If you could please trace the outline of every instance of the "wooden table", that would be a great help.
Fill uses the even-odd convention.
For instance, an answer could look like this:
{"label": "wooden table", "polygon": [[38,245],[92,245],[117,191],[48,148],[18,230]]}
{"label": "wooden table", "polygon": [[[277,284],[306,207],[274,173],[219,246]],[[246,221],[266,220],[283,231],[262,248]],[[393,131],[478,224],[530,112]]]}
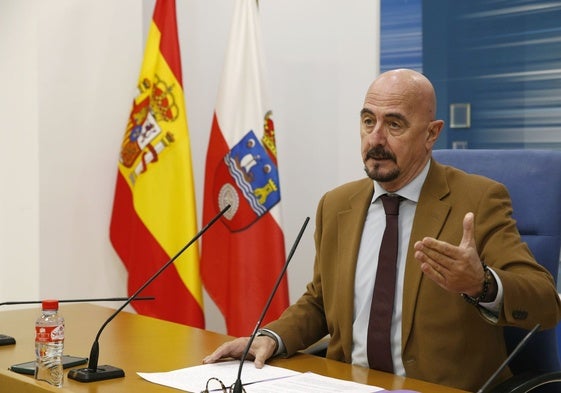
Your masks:
{"label": "wooden table", "polygon": [[[179,390],[150,383],[139,377],[135,372],[163,372],[201,364],[202,358],[231,337],[216,333],[126,312],[120,313],[104,330],[99,340],[100,348],[99,365],[110,365],[121,368],[126,372],[124,378],[88,383],[82,383],[65,377],[63,388],[55,388],[43,382],[38,382],[31,376],[16,373],[9,370],[10,365],[34,360],[34,321],[40,313],[40,306],[29,309],[0,311],[0,332],[16,338],[16,345],[0,346],[0,393],[74,392],[81,393],[171,393]],[[300,354],[290,358],[273,360],[270,364],[302,372],[309,371],[328,376],[391,389],[408,389],[426,393],[465,393],[464,391],[408,378],[401,377],[310,355]],[[61,306],[61,312],[66,321],[65,354],[88,357],[97,332],[105,320],[113,313],[113,309],[90,304],[70,304]]]}

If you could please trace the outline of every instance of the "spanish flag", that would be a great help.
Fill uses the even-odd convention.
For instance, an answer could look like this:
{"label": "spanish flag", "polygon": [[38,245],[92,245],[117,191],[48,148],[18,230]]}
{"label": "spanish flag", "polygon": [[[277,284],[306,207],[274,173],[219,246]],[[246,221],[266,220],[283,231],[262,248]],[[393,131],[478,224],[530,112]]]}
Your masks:
{"label": "spanish flag", "polygon": [[[285,262],[285,250],[280,207],[281,196],[276,144],[274,117],[267,91],[258,10],[256,0],[236,0],[228,47],[213,120],[206,160],[203,217],[204,223],[208,222],[224,207],[229,204],[230,208],[205,236],[202,241],[201,272],[205,288],[224,316],[228,333],[235,336],[247,335],[252,332]],[[288,305],[288,284],[284,277],[264,319],[264,323],[277,318]]]}
{"label": "spanish flag", "polygon": [[[114,248],[128,271],[128,296],[135,292],[197,233],[196,209],[189,137],[182,82],[181,63],[177,30],[175,0],[157,0],[147,40],[143,62],[138,83],[138,91],[134,100],[120,149],[117,178],[110,229],[110,238]],[[132,305],[141,314],[202,328],[204,324],[202,290],[199,272],[199,253],[197,243],[195,243],[141,293],[155,296],[155,301],[136,302]]]}

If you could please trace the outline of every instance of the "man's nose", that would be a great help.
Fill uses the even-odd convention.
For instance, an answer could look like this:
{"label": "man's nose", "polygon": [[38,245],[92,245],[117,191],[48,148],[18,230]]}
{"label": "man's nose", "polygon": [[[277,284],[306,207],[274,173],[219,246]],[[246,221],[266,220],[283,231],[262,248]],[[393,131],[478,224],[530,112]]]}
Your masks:
{"label": "man's nose", "polygon": [[368,140],[370,145],[372,146],[381,145],[385,144],[387,137],[386,129],[384,128],[383,124],[379,123],[378,122],[370,134],[368,134]]}

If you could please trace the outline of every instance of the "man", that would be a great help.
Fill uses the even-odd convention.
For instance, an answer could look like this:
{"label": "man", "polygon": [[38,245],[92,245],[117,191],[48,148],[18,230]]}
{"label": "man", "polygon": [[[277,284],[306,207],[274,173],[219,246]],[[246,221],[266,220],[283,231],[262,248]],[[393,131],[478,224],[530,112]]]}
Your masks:
{"label": "man", "polygon": [[[435,120],[436,100],[434,89],[429,80],[413,70],[400,69],[383,73],[369,86],[361,113],[361,149],[365,170],[369,178],[345,184],[325,194],[319,204],[316,218],[314,275],[304,295],[275,321],[269,324],[254,341],[250,352],[258,368],[273,355],[289,356],[330,334],[327,357],[367,367],[382,351],[368,357],[368,338],[370,311],[378,266],[378,254],[386,221],[381,199],[382,194],[399,194],[399,238],[397,258],[395,299],[391,321],[389,368],[384,371],[468,390],[477,390],[506,357],[502,326],[510,325],[531,330],[538,322],[545,329],[554,327],[561,317],[561,304],[551,275],[535,261],[526,244],[522,243],[513,218],[510,199],[504,186],[486,178],[467,174],[431,160],[432,148],[443,127],[443,121]],[[239,338],[223,345],[204,359],[206,364],[224,357],[240,357],[248,338]],[[497,380],[504,380],[510,375],[507,369]]]}

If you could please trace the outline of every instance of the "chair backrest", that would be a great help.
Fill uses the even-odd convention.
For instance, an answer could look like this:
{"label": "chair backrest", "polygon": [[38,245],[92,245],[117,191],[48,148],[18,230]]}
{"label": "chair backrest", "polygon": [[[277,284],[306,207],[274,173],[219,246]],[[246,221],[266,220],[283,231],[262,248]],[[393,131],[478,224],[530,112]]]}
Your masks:
{"label": "chair backrest", "polygon": [[[506,186],[511,196],[513,207],[513,215],[522,238],[528,245],[538,262],[549,270],[557,281],[561,243],[561,152],[541,150],[483,150],[459,149],[457,150],[433,150],[433,157],[438,162],[456,167],[466,172],[479,174],[497,180]],[[513,373],[518,374],[527,371],[560,371],[561,367],[557,342],[556,328],[538,332],[522,352],[515,357],[510,366]],[[527,332],[520,329],[510,327],[505,329],[505,341],[510,352]]]}

